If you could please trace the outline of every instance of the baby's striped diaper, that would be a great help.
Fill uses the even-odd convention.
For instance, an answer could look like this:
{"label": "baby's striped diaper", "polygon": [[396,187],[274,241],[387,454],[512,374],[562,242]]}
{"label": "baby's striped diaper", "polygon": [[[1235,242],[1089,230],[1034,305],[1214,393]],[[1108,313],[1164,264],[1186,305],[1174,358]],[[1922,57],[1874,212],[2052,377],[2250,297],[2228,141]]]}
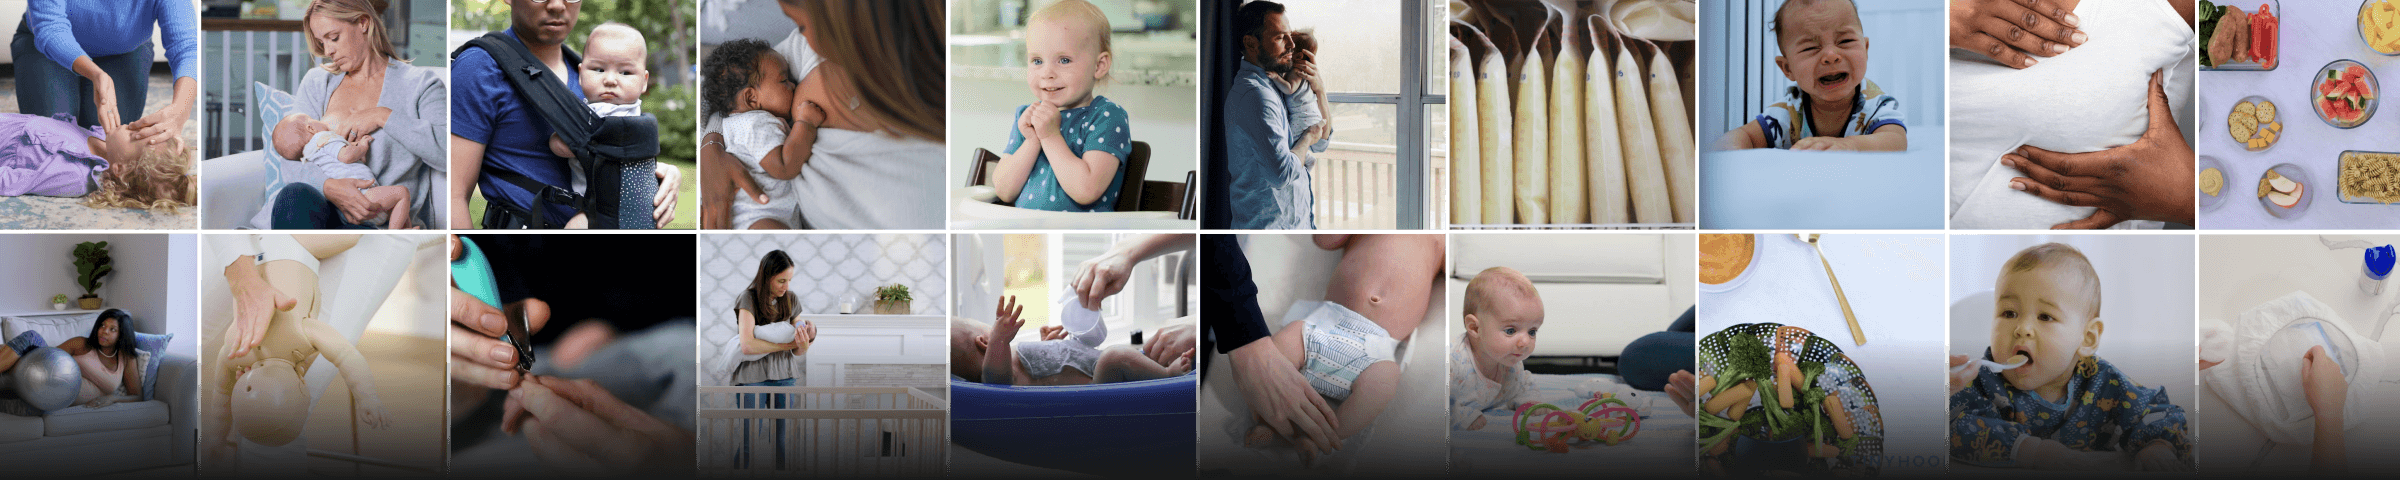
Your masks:
{"label": "baby's striped diaper", "polygon": [[1398,343],[1380,325],[1337,303],[1327,302],[1304,318],[1305,349],[1307,361],[1303,371],[1314,390],[1330,399],[1343,400],[1350,396],[1352,384],[1363,371],[1376,362],[1393,361]]}

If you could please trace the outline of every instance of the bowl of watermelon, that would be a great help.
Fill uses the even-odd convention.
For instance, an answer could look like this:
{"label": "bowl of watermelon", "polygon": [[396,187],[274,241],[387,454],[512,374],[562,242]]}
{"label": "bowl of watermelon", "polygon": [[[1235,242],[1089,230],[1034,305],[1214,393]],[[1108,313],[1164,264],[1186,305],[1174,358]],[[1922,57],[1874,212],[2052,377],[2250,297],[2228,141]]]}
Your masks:
{"label": "bowl of watermelon", "polygon": [[2330,62],[2314,76],[2310,92],[2311,103],[2316,114],[2329,125],[2345,129],[2356,127],[2366,122],[2373,114],[2378,103],[2378,83],[2374,73],[2355,60],[2343,59]]}

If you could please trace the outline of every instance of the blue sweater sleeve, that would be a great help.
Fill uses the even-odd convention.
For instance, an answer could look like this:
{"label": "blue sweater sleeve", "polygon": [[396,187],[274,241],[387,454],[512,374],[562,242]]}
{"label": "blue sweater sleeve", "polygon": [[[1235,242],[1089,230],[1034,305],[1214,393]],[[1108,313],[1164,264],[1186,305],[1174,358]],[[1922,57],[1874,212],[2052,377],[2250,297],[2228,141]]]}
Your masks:
{"label": "blue sweater sleeve", "polygon": [[170,67],[174,77],[197,79],[199,48],[197,16],[192,2],[187,0],[153,0],[158,3],[154,8]]}
{"label": "blue sweater sleeve", "polygon": [[65,68],[72,69],[75,58],[87,56],[75,36],[72,23],[69,18],[67,0],[30,0],[27,6],[26,26],[33,32],[35,47],[49,58]]}
{"label": "blue sweater sleeve", "polygon": [[1259,82],[1237,80],[1227,97],[1225,109],[1229,179],[1232,226],[1237,229],[1269,229],[1282,213],[1278,189],[1283,180],[1285,166],[1299,163],[1291,152],[1287,114],[1273,86]]}

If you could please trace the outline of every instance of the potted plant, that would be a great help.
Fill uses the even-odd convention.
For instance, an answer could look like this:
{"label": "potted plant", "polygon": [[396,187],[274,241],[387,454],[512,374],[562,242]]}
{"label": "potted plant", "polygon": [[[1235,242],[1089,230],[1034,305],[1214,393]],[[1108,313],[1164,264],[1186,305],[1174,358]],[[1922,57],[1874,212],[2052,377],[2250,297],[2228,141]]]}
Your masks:
{"label": "potted plant", "polygon": [[69,297],[63,294],[56,294],[51,299],[52,306],[54,310],[63,310],[66,308]]}
{"label": "potted plant", "polygon": [[81,308],[89,310],[102,307],[102,300],[96,292],[103,285],[101,280],[113,271],[106,241],[78,243],[73,252],[74,261],[78,274],[77,283],[86,292],[79,300]]}
{"label": "potted plant", "polygon": [[895,283],[891,285],[877,288],[876,293],[876,301],[872,304],[873,313],[885,315],[896,315],[907,314],[911,312],[910,303],[913,298],[908,287],[904,285]]}

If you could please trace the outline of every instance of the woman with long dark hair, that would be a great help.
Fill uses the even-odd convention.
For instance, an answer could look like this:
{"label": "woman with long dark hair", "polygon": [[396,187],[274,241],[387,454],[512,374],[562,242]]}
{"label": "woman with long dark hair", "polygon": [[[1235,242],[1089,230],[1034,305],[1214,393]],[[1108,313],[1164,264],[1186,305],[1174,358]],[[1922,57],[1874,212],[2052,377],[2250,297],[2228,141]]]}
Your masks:
{"label": "woman with long dark hair", "polygon": [[[805,374],[803,357],[817,334],[813,325],[798,324],[797,296],[790,291],[790,284],[795,273],[794,263],[790,256],[781,250],[769,251],[761,260],[750,286],[735,300],[734,312],[740,327],[740,342],[744,355],[765,355],[757,359],[743,362],[735,366],[731,382],[739,386],[794,387]],[[740,399],[741,408],[789,408],[784,396],[743,394]],[[777,343],[760,339],[754,334],[759,328],[791,321],[789,328],[793,333],[788,343]],[[784,469],[783,441],[785,425],[782,420],[775,420],[775,468]],[[747,443],[736,456],[736,468],[748,468],[751,457]],[[748,439],[750,425],[745,423],[743,437]]]}
{"label": "woman with long dark hair", "polygon": [[60,345],[61,349],[69,353],[75,360],[85,381],[77,398],[77,403],[90,408],[100,408],[122,402],[138,401],[142,395],[140,363],[136,361],[134,336],[129,324],[131,314],[121,309],[110,309],[101,313],[86,336],[70,339]]}

